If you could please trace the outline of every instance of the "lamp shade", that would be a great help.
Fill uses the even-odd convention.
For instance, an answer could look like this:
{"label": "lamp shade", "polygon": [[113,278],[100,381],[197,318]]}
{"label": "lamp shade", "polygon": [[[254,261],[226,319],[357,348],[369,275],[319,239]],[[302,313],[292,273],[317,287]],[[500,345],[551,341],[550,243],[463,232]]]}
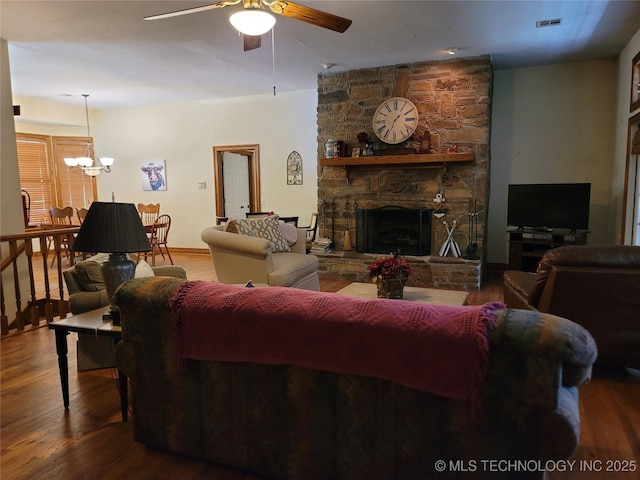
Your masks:
{"label": "lamp shade", "polygon": [[143,225],[136,208],[133,204],[110,202],[93,202],[73,244],[72,250],[82,252],[127,253],[150,251],[151,247]]}

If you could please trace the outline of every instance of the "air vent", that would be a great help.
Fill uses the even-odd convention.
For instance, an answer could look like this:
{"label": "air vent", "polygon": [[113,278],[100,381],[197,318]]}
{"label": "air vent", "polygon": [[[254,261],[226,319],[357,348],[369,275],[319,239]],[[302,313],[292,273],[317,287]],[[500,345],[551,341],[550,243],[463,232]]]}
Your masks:
{"label": "air vent", "polygon": [[548,20],[540,20],[536,22],[536,28],[555,26],[561,25],[562,21],[562,19],[552,19]]}

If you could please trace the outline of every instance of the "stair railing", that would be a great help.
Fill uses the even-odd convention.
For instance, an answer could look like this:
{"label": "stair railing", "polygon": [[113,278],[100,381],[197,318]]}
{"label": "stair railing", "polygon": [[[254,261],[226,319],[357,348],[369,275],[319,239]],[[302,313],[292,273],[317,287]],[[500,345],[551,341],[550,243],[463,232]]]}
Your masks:
{"label": "stair railing", "polygon": [[[28,324],[37,328],[43,320],[49,323],[57,317],[65,319],[69,312],[68,301],[65,297],[65,287],[62,271],[74,264],[74,254],[66,251],[63,240],[79,232],[80,226],[64,228],[39,228],[22,234],[6,235],[0,236],[1,249],[0,254],[1,265],[0,286],[0,334],[7,335],[13,331],[23,331]],[[5,292],[10,290],[9,285],[13,285],[13,292],[15,296],[15,312],[10,313],[6,311]],[[48,262],[51,256],[55,256],[55,271]],[[57,282],[57,292],[53,289],[51,284]],[[34,241],[39,247],[39,252],[33,248]],[[68,260],[68,265],[62,264]]]}

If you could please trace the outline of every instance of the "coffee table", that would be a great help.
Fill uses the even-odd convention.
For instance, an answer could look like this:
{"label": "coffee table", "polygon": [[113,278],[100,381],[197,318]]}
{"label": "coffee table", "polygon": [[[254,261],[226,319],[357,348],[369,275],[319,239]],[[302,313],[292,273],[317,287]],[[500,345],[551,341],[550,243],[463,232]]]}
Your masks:
{"label": "coffee table", "polygon": [[[468,292],[462,291],[427,288],[405,286],[403,292],[403,299],[398,301],[406,300],[438,304],[457,305],[465,305],[468,294]],[[373,283],[353,282],[337,292],[338,293],[368,299],[377,299],[377,286]]]}
{"label": "coffee table", "polygon": [[[69,409],[69,396],[68,353],[67,336],[73,332],[112,337],[116,343],[122,338],[122,326],[115,326],[108,320],[103,320],[103,315],[109,311],[108,306],[49,323],[49,328],[54,330],[60,375],[64,408]],[[118,382],[121,406],[122,421],[127,421],[128,415],[127,376],[118,369]]]}

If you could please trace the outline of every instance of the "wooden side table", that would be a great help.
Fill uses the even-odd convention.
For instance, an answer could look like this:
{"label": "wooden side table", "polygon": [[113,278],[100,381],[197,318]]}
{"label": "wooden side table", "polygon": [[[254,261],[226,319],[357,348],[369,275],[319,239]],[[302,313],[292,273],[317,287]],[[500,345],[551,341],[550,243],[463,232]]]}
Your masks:
{"label": "wooden side table", "polygon": [[[116,344],[122,337],[122,326],[114,326],[109,320],[103,320],[103,315],[108,312],[109,307],[104,307],[49,323],[49,328],[54,330],[60,375],[63,399],[65,409],[69,409],[69,396],[68,353],[67,336],[72,332],[90,334],[113,337]],[[126,375],[118,369],[118,382],[121,406],[122,421],[128,421],[128,388]]]}

